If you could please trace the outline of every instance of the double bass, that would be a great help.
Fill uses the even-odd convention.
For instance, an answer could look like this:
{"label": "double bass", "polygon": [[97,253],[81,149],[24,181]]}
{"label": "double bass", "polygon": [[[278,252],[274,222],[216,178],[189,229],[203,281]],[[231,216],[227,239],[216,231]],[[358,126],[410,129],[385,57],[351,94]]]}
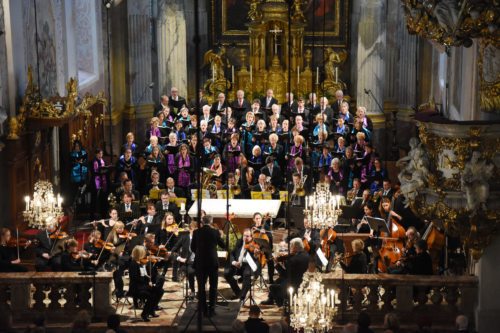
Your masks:
{"label": "double bass", "polygon": [[399,259],[400,261],[404,248],[404,239],[406,235],[405,229],[402,227],[394,217],[392,212],[390,199],[386,198],[383,198],[380,205],[386,215],[386,224],[388,225],[389,235],[385,232],[381,232],[379,236],[382,241],[382,245],[379,251],[380,258],[377,264],[378,271],[382,273],[387,273],[389,267],[395,264]]}

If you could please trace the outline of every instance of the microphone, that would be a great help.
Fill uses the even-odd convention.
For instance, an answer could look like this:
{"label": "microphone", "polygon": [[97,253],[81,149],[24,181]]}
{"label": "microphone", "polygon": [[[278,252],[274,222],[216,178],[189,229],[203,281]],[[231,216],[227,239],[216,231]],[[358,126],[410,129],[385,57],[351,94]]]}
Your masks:
{"label": "microphone", "polygon": [[368,95],[371,91],[371,90],[364,88],[364,93]]}
{"label": "microphone", "polygon": [[0,35],[1,37],[4,33],[5,32],[0,30]]}

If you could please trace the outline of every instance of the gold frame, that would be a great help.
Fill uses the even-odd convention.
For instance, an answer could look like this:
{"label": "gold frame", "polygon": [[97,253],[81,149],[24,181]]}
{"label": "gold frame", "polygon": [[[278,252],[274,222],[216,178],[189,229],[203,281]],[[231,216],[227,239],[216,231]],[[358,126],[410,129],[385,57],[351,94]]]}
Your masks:
{"label": "gold frame", "polygon": [[[310,31],[306,30],[305,32],[305,36],[308,37],[313,37],[313,36],[321,38],[323,35],[327,37],[339,37],[340,35],[340,16],[341,0],[335,0],[334,6],[335,8],[335,12],[334,31],[330,32],[319,32],[313,33],[313,31]],[[345,15],[347,18],[349,7],[349,0],[345,0]],[[347,27],[347,24],[348,20],[345,20],[346,25]]]}
{"label": "gold frame", "polygon": [[492,82],[488,82],[484,80],[483,71],[483,60],[485,55],[485,51],[487,47],[491,45],[496,48],[500,47],[494,40],[488,39],[481,39],[479,43],[479,55],[478,64],[479,86],[480,107],[482,111],[487,112],[492,112],[499,113],[500,107],[500,68],[497,74],[496,81]]}

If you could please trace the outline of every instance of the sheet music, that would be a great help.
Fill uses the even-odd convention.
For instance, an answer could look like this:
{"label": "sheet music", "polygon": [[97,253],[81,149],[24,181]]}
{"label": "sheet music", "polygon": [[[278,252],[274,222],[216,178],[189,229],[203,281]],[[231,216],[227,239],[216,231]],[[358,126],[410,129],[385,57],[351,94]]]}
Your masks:
{"label": "sheet music", "polygon": [[323,266],[327,266],[328,265],[328,261],[324,254],[319,247],[316,252],[317,255],[321,262]]}
{"label": "sheet music", "polygon": [[257,270],[257,266],[251,255],[247,252],[245,256],[245,258],[247,262],[252,270],[252,272],[258,271]]}

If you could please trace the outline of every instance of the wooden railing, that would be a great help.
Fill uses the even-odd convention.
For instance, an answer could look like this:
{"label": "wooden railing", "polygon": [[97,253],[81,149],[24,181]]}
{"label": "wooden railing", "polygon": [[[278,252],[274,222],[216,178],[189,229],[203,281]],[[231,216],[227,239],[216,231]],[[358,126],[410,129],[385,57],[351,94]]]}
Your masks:
{"label": "wooden railing", "polygon": [[326,287],[336,289],[339,293],[339,305],[336,318],[338,322],[355,321],[360,311],[366,311],[374,323],[381,323],[386,313],[396,312],[405,324],[414,324],[420,314],[430,317],[434,324],[453,325],[456,314],[464,314],[472,318],[477,301],[478,283],[477,277],[471,276],[428,276],[377,274],[342,274],[337,271],[324,276],[323,281]]}
{"label": "wooden railing", "polygon": [[[83,275],[71,272],[29,272],[25,273],[10,273],[0,274],[0,304],[9,304],[12,310],[15,321],[26,320],[35,311],[45,313],[47,320],[61,322],[73,320],[76,313],[81,310],[85,309],[100,318],[105,318],[114,311],[110,301],[110,285],[112,278],[112,273],[105,272],[99,273],[95,276]],[[93,310],[92,303],[95,305]],[[95,294],[93,290],[95,285]]]}

